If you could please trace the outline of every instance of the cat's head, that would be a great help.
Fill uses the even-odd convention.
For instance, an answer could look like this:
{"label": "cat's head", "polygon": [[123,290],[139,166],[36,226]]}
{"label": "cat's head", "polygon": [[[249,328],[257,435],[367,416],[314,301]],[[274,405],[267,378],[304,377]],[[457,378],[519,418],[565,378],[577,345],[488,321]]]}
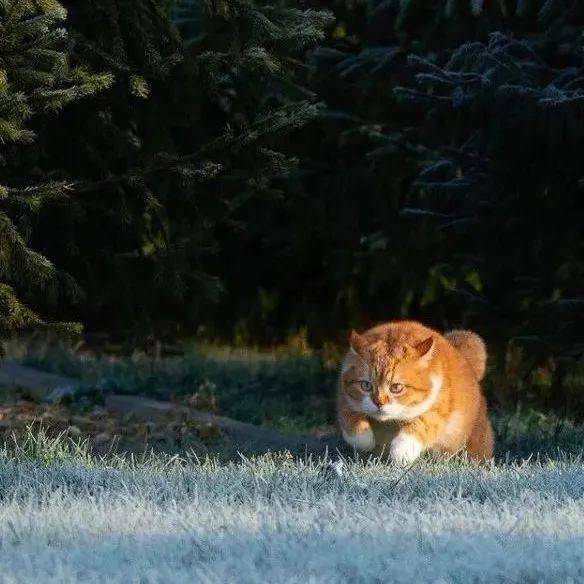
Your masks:
{"label": "cat's head", "polygon": [[360,335],[353,331],[350,338],[350,350],[343,363],[341,373],[342,390],[352,410],[381,421],[413,419],[425,413],[434,403],[442,386],[443,379],[436,347],[437,343],[435,335],[426,335],[422,338],[404,340],[399,338]]}

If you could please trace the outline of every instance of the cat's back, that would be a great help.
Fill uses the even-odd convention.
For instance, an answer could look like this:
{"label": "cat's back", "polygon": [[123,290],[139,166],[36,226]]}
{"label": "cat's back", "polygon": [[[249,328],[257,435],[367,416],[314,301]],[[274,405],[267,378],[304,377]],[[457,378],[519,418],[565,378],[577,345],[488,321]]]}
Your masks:
{"label": "cat's back", "polygon": [[370,338],[379,338],[387,341],[391,344],[405,343],[414,344],[431,336],[438,338],[444,338],[437,331],[426,326],[419,322],[411,320],[395,320],[380,324],[375,326],[367,330],[363,335]]}

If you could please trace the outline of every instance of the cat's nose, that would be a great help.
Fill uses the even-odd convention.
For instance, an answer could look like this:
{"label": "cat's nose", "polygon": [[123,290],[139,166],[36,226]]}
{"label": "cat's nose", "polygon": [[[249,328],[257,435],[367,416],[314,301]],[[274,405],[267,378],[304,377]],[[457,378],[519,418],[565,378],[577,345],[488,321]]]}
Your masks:
{"label": "cat's nose", "polygon": [[373,395],[371,398],[374,404],[379,408],[380,408],[387,403],[387,398],[386,398],[380,394],[376,394],[378,395]]}

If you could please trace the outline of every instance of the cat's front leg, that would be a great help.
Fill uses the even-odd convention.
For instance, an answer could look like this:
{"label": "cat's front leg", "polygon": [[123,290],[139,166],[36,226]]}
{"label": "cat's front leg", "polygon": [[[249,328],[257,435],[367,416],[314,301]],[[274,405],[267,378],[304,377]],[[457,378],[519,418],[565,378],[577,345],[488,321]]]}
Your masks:
{"label": "cat's front leg", "polygon": [[376,442],[375,437],[370,422],[366,417],[354,412],[342,408],[339,412],[339,422],[343,438],[349,445],[362,452],[370,452],[375,448]]}
{"label": "cat's front leg", "polygon": [[401,425],[399,431],[390,443],[389,453],[391,458],[395,463],[406,466],[411,464],[424,452],[430,448],[436,441],[438,435],[443,427],[443,422],[441,417],[434,413],[430,413],[414,419],[405,424]]}
{"label": "cat's front leg", "polygon": [[422,441],[419,436],[414,433],[402,430],[395,437],[391,442],[389,452],[391,460],[397,464],[404,466],[412,464],[420,455],[424,450],[424,446]]}

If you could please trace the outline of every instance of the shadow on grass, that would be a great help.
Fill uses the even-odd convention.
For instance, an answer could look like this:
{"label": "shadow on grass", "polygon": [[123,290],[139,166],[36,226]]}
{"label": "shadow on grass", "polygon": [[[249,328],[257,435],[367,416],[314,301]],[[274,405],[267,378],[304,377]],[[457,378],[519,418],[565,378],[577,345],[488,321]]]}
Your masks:
{"label": "shadow on grass", "polygon": [[578,581],[584,571],[584,562],[581,552],[584,538],[458,533],[433,535],[426,533],[411,534],[378,530],[365,533],[323,533],[322,529],[282,530],[261,529],[240,533],[227,532],[223,529],[211,529],[203,535],[188,534],[180,535],[144,534],[102,535],[97,538],[83,535],[76,541],[55,541],[47,546],[32,546],[23,538],[14,546],[4,544],[1,554],[4,574],[17,581],[34,579],[54,571],[64,579],[104,580],[114,582],[146,580],[188,582],[198,579],[205,582],[212,573],[212,581],[267,582],[333,581],[344,582],[382,581],[391,575],[391,582],[433,581],[504,582]]}

